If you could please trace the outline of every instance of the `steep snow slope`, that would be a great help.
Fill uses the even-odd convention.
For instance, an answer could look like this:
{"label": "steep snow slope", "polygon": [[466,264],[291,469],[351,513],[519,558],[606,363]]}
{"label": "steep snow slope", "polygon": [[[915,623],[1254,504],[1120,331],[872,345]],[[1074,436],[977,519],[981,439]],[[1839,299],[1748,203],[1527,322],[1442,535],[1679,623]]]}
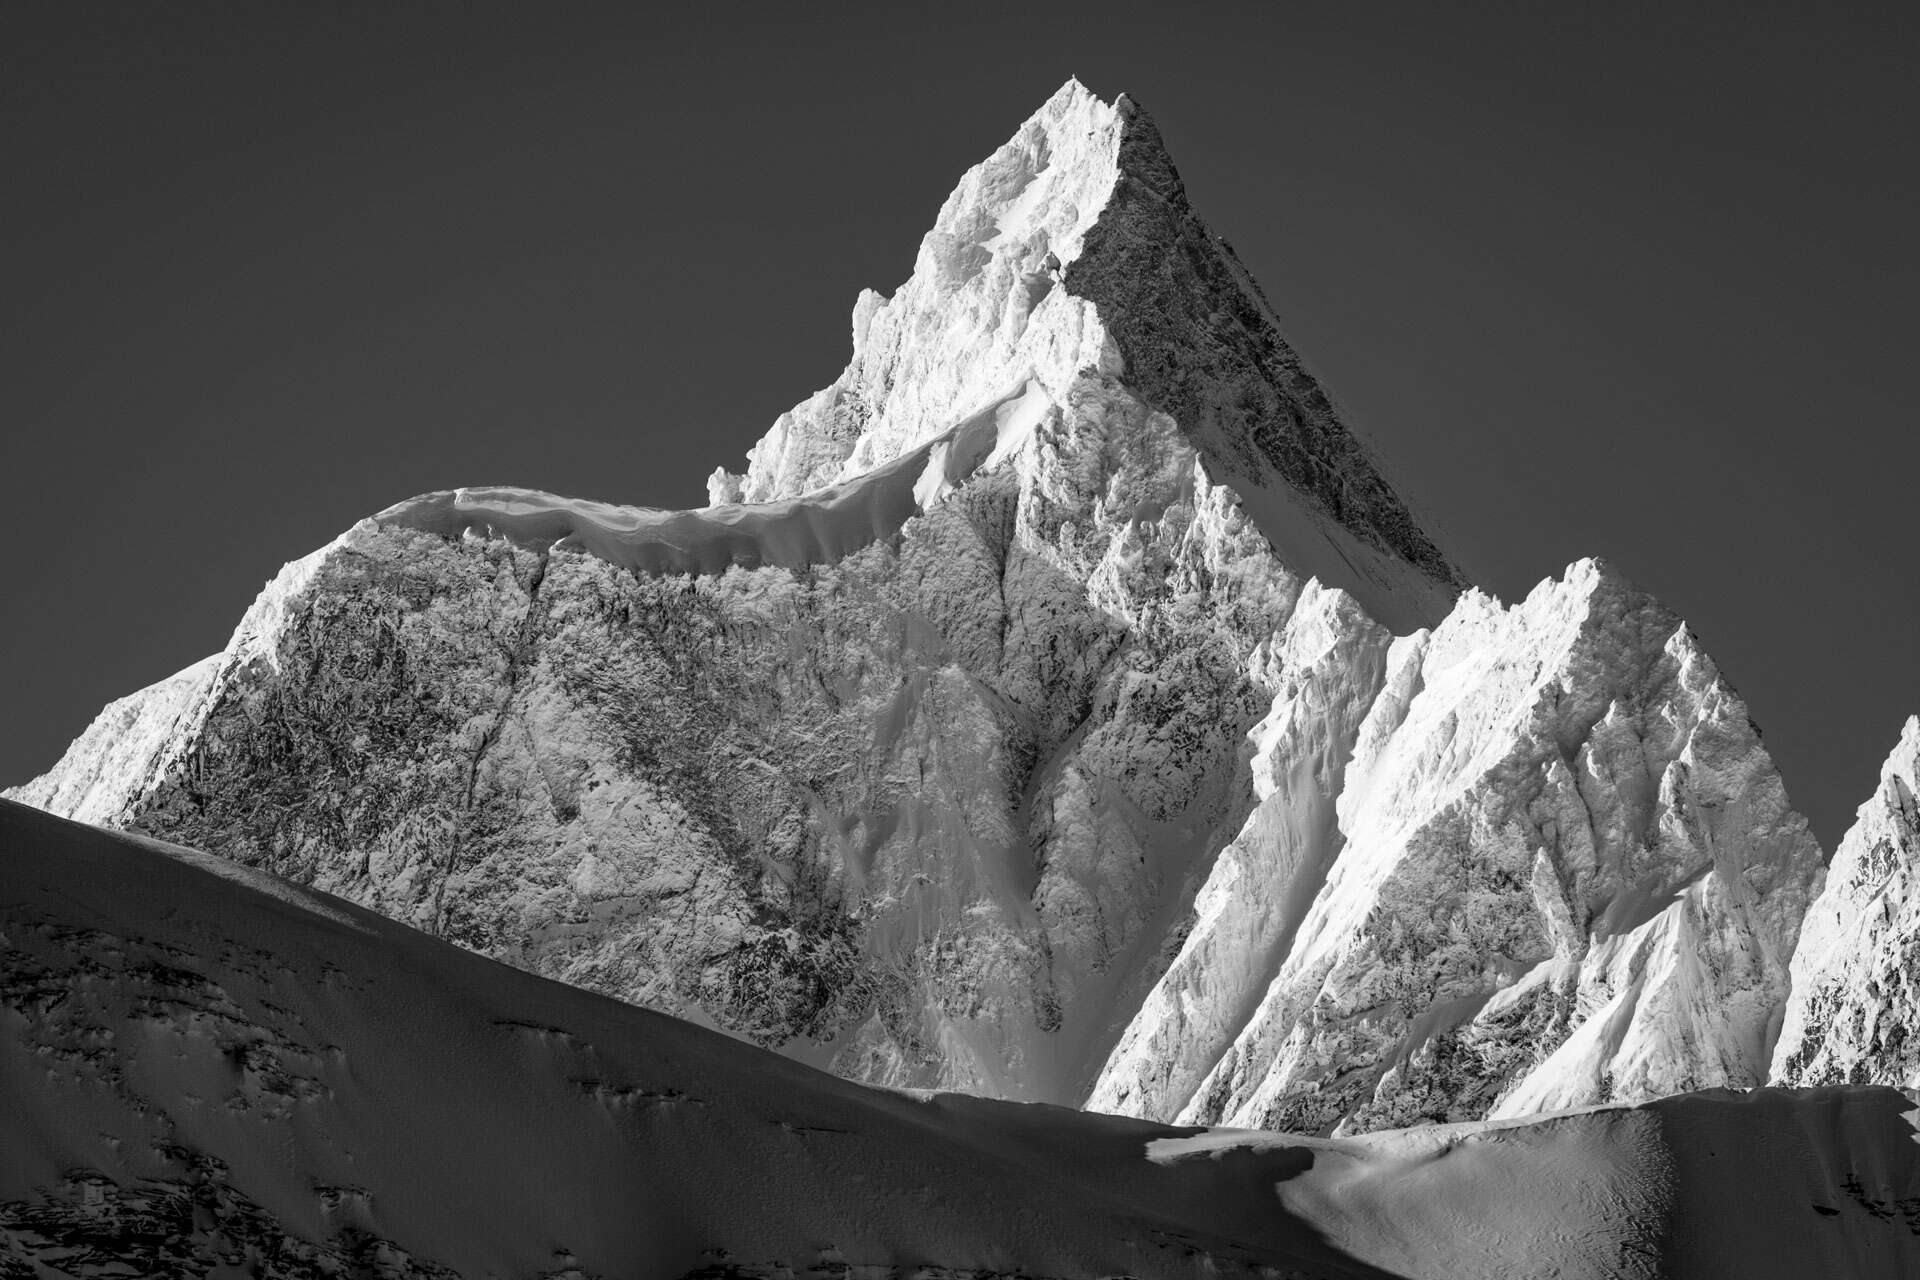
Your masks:
{"label": "steep snow slope", "polygon": [[1883,767],[1876,795],[1863,805],[1829,866],[1825,890],[1809,911],[1792,967],[1793,989],[1773,1063],[1773,1076],[1782,1083],[1889,1083],[1920,1086],[1920,942],[1920,808],[1920,716],[1908,719],[1899,741]]}
{"label": "steep snow slope", "polygon": [[1920,1264],[1912,1225],[1920,1164],[1905,1097],[1884,1089],[1686,1098],[1643,1110],[1603,1110],[1529,1124],[1456,1126],[1336,1141],[1166,1127],[1051,1108],[866,1090],[714,1034],[476,958],[340,901],[203,854],[84,827],[0,801],[0,1087],[0,1266],[22,1275],[317,1276],[1032,1276],[1573,1277],[1690,1275],[1898,1277]]}
{"label": "steep snow slope", "polygon": [[1201,890],[1196,927],[1106,1065],[1089,1106],[1150,1117],[1320,1132],[1515,1114],[1763,1081],[1799,922],[1820,875],[1820,852],[1787,798],[1745,710],[1679,619],[1598,562],[1585,561],[1510,610],[1470,592],[1437,630],[1394,641],[1362,626],[1321,627],[1283,655],[1285,689],[1258,733],[1261,804]]}

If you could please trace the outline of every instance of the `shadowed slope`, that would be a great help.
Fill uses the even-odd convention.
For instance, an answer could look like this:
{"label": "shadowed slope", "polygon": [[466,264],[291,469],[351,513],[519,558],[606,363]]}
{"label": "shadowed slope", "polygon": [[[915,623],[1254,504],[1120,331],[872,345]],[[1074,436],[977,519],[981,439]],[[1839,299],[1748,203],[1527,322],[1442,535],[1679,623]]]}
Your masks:
{"label": "shadowed slope", "polygon": [[1692,1097],[1529,1122],[1445,1126],[1338,1141],[1171,1127],[1046,1107],[865,1089],[724,1037],[485,961],[330,897],[188,850],[101,831],[0,801],[0,946],[5,952],[0,1069],[0,1259],[88,1275],[119,1263],[168,1275],[448,1274],[994,1276],[1641,1276],[1701,1274],[1699,1258],[1741,1276],[1912,1274],[1920,1159],[1897,1092],[1871,1089]]}
{"label": "shadowed slope", "polygon": [[240,1253],[272,1274],[303,1275],[288,1259],[337,1255],[351,1265],[376,1240],[417,1273],[529,1275],[574,1263],[588,1275],[664,1277],[723,1260],[743,1270],[840,1258],[854,1265],[1057,1276],[1255,1274],[1256,1261],[1295,1276],[1377,1275],[1318,1243],[1312,1228],[1282,1212],[1250,1213],[1246,1192],[1217,1204],[1213,1175],[1162,1168],[1141,1158],[1146,1141],[1180,1131],[1060,1110],[870,1091],[716,1034],[486,961],[340,901],[204,855],[93,829],[0,801],[0,935],[5,937],[4,1135],[0,1135],[0,1248],[57,1265],[59,1217],[166,1217],[168,1198],[183,1199],[192,1238],[169,1243],[109,1223],[98,1248],[171,1274],[193,1274],[192,1256]]}

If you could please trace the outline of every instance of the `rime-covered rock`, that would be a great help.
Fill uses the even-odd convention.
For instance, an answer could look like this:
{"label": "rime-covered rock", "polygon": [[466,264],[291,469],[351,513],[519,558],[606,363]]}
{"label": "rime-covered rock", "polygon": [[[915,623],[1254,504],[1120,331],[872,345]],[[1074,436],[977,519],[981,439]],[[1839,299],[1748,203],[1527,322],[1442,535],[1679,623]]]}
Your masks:
{"label": "rime-covered rock", "polygon": [[1877,792],[1861,808],[1830,863],[1824,891],[1809,910],[1792,967],[1793,990],[1774,1057],[1773,1076],[1782,1084],[1887,1083],[1920,1088],[1920,858],[1915,851],[1920,845],[1920,717],[1911,717],[1883,767]]}

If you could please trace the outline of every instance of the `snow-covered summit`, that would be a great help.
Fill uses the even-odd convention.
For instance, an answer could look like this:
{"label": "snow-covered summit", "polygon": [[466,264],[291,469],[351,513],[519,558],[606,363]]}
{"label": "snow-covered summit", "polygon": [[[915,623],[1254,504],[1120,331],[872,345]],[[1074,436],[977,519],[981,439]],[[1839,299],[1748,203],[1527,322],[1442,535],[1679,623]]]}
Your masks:
{"label": "snow-covered summit", "polygon": [[1420,528],[1283,338],[1265,299],[1227,246],[1195,214],[1150,117],[1123,94],[1110,104],[1070,80],[997,151],[962,177],[921,244],[912,277],[890,298],[864,291],[853,312],[853,356],[840,378],[782,416],[751,451],[744,475],[717,471],[708,485],[713,503],[786,500],[862,474],[951,430],[956,408],[973,406],[1028,378],[1062,405],[1088,375],[1118,379],[1149,405],[1170,415],[1295,571],[1350,591],[1379,619],[1401,630],[1437,621],[1465,580]]}
{"label": "snow-covered summit", "polygon": [[924,514],[982,467],[993,468],[1016,453],[1048,415],[1051,401],[1031,379],[1001,391],[915,448],[859,474],[798,496],[751,503],[727,502],[692,510],[670,510],[618,505],[505,486],[471,487],[425,494],[391,506],[371,518],[376,525],[411,528],[452,540],[471,535],[503,538],[528,551],[580,550],[613,564],[647,574],[721,574],[733,567],[777,566],[793,570],[835,563],[870,544],[896,538],[909,518]]}

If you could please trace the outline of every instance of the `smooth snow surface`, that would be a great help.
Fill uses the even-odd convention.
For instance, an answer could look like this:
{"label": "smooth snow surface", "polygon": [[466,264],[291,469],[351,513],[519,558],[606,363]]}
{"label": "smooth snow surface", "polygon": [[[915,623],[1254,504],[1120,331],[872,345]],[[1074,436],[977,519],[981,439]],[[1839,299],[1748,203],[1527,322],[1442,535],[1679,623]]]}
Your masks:
{"label": "smooth snow surface", "polygon": [[321,894],[210,874],[207,860],[0,802],[0,1088],[0,1257],[27,1275],[721,1277],[1445,1276],[1449,1277],[1910,1276],[1920,1264],[1911,1218],[1920,1188],[1920,1151],[1901,1117],[1913,1100],[1884,1088],[1701,1096],[1520,1124],[1446,1126],[1339,1141],[1182,1129],[1045,1107],[865,1089],[700,1029],[491,963]]}

